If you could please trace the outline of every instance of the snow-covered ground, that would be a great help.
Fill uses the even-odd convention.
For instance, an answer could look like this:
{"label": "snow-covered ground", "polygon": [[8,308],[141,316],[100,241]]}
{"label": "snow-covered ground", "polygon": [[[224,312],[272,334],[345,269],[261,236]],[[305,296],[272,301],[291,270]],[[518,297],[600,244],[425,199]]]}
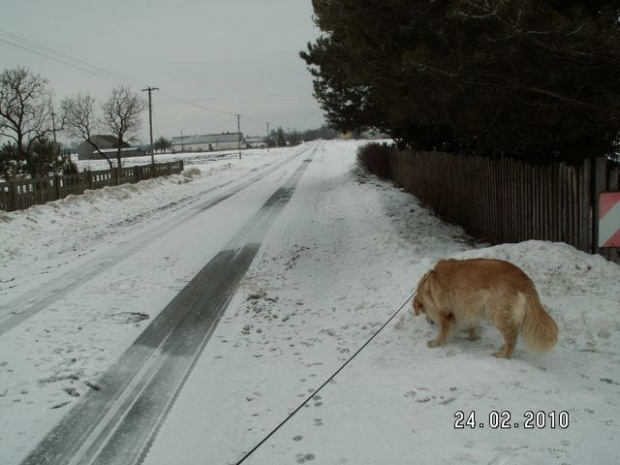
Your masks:
{"label": "snow-covered ground", "polygon": [[[156,153],[154,157],[155,163],[165,163],[183,160],[186,165],[204,164],[227,159],[238,159],[238,150],[223,150],[225,151],[203,152],[171,153]],[[109,164],[107,160],[79,160],[76,153],[70,157],[77,165],[79,171],[90,170],[105,170],[109,169]],[[150,155],[146,156],[126,158],[121,161],[123,167],[141,165],[146,165],[151,164],[152,160]],[[281,150],[280,149],[269,149],[269,152],[265,149],[248,149],[242,150],[242,158],[248,157],[252,158],[257,155]],[[116,165],[115,154],[111,159],[113,165]]]}
{"label": "snow-covered ground", "polygon": [[[258,464],[370,464],[457,463],[521,464],[620,463],[620,267],[565,245],[536,241],[487,247],[468,238],[461,229],[441,222],[409,195],[360,171],[355,164],[356,142],[320,143],[290,202],[274,224],[211,339],[171,409],[143,463],[150,464],[235,463],[325,382],[410,296],[420,276],[440,257],[498,257],[519,265],[531,276],[560,331],[558,345],[548,354],[529,354],[519,345],[512,360],[498,360],[490,355],[502,342],[497,330],[486,325],[478,342],[458,338],[443,348],[430,349],[425,345],[437,329],[408,313],[409,305],[329,384],[243,463]],[[0,336],[0,454],[3,463],[18,463],[98,379],[182,287],[229,238],[246,210],[255,211],[269,195],[251,184],[252,202],[239,203],[237,194],[210,209],[205,220],[198,207],[210,198],[264,173],[262,184],[281,182],[294,167],[292,160],[304,147],[250,153],[242,159],[207,161],[196,156],[192,162],[201,172],[98,191],[16,213],[0,213],[0,319],[21,296],[53,299],[51,303]],[[476,428],[454,429],[460,410],[466,420],[475,412]],[[545,412],[537,428],[524,429],[527,412]],[[495,413],[510,416],[510,429],[490,427]],[[99,258],[106,269],[88,280]]]}

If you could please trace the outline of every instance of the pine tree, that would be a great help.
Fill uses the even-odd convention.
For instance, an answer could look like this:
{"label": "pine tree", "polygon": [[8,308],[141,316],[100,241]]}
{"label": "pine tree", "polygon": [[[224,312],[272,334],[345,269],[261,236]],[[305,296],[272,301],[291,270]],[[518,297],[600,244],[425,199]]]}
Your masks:
{"label": "pine tree", "polygon": [[425,150],[430,148],[495,155],[503,154],[542,161],[560,159],[574,161],[609,153],[620,129],[620,40],[617,2],[602,1],[478,0],[313,0],[316,22],[325,34],[301,53],[314,77],[314,90],[331,127],[341,130],[363,127],[377,128],[391,135],[402,145]]}

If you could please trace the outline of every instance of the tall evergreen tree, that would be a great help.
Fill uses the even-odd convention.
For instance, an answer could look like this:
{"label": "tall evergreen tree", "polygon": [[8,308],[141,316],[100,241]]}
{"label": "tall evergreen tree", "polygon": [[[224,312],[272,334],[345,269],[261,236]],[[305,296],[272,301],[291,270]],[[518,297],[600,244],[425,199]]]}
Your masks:
{"label": "tall evergreen tree", "polygon": [[512,156],[539,160],[560,159],[575,161],[609,152],[620,128],[620,35],[618,19],[618,2],[573,0],[434,0],[313,0],[316,22],[325,34],[301,53],[314,77],[315,95],[323,107],[329,125],[341,131],[359,127],[372,127],[385,131],[405,146]]}

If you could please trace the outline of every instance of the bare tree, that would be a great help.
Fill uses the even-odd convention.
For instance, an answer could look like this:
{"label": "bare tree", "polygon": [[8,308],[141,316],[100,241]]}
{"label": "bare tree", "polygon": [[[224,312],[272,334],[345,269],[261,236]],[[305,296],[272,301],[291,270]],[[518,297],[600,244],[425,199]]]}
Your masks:
{"label": "bare tree", "polygon": [[164,152],[171,147],[171,141],[163,136],[161,136],[154,144],[154,149],[157,150]]}
{"label": "bare tree", "polygon": [[49,143],[49,137],[55,129],[53,122],[52,92],[48,85],[47,80],[25,68],[5,69],[0,75],[0,136],[4,136],[11,142],[2,150],[8,154],[12,154],[15,175],[22,169],[33,178],[46,175],[51,171],[56,171],[61,164],[59,160],[59,153],[55,144]]}
{"label": "bare tree", "polygon": [[112,89],[111,96],[102,106],[103,112],[103,119],[102,123],[106,128],[110,130],[117,139],[117,158],[119,169],[121,165],[121,150],[125,142],[133,140],[141,127],[141,113],[147,109],[147,103],[139,94],[132,92],[130,88],[125,86],[121,86]]}
{"label": "bare tree", "polygon": [[115,168],[113,163],[106,153],[102,152],[97,143],[97,135],[99,134],[101,126],[101,120],[97,115],[95,98],[90,95],[80,94],[74,97],[66,98],[62,103],[62,110],[65,123],[65,132],[87,143],[100,155],[106,159],[111,169]]}
{"label": "bare tree", "polygon": [[112,89],[111,94],[107,101],[101,106],[102,116],[98,116],[97,107],[95,98],[89,95],[78,95],[64,100],[62,106],[65,123],[65,132],[86,142],[109,163],[110,169],[114,168],[113,159],[100,149],[97,140],[102,130],[109,131],[115,136],[117,145],[116,149],[117,182],[120,183],[120,169],[122,165],[121,149],[126,146],[126,142],[133,140],[141,126],[140,114],[148,107],[146,101],[141,98],[139,94],[133,92],[127,87],[121,86]]}

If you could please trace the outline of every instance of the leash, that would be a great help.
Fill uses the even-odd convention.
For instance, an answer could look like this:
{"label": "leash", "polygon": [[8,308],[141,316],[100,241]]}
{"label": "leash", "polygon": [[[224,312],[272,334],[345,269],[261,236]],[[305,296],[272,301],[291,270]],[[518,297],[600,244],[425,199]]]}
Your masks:
{"label": "leash", "polygon": [[417,288],[398,309],[352,356],[339,367],[337,371],[332,374],[321,386],[308,397],[266,436],[259,442],[237,462],[235,462],[235,465],[239,465],[241,464],[252,455],[262,446],[295,415],[317,395],[348,365],[373,341],[402,310],[407,304],[417,293]]}

